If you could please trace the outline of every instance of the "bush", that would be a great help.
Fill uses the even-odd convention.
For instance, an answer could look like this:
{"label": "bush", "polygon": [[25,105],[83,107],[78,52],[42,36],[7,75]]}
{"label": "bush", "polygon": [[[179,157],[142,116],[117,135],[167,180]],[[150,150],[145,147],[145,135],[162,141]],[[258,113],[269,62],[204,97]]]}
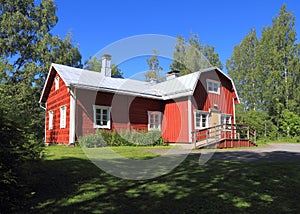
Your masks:
{"label": "bush", "polygon": [[287,110],[283,110],[282,114],[282,118],[279,120],[280,124],[280,130],[284,137],[289,137],[287,136],[295,137],[300,135],[300,116],[292,112]]}
{"label": "bush", "polygon": [[268,112],[249,110],[251,111],[241,112],[243,111],[238,112],[237,119],[237,121],[241,121],[245,124],[249,125],[254,129],[256,130],[257,138],[264,138],[275,139],[278,131],[276,127],[271,120],[267,113]]}
{"label": "bush", "polygon": [[163,145],[165,144],[160,131],[148,131],[150,132],[142,131],[138,131],[134,130],[132,131],[126,130],[122,131],[121,130],[119,134],[116,130],[112,131],[102,130],[97,130],[95,134],[86,135],[81,137],[79,137],[78,141],[80,146],[82,147],[91,148],[97,148],[107,146],[135,146],[158,145]]}

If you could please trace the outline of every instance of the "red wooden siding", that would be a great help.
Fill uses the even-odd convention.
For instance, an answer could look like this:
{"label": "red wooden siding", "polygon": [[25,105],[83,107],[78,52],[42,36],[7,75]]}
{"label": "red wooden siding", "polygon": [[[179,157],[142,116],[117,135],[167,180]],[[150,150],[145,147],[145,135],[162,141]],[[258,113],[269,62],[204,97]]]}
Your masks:
{"label": "red wooden siding", "polygon": [[163,124],[163,131],[162,135],[165,141],[173,143],[178,142],[187,142],[189,141],[188,120],[188,102],[187,98],[188,97],[184,98],[172,100],[165,102],[165,106]]}
{"label": "red wooden siding", "polygon": [[[51,81],[51,88],[47,99],[46,106],[46,125],[45,123],[46,131],[46,138],[45,142],[48,143],[59,143],[68,144],[69,142],[69,135],[70,107],[70,96],[67,88],[62,78],[59,78],[59,89],[55,91],[54,77],[59,77],[59,75],[54,71],[53,70],[53,74],[50,78],[49,81]],[[60,128],[60,107],[65,105],[67,109],[66,114],[66,127],[64,128]],[[50,109],[54,111],[53,125],[53,129],[49,131],[49,113]]]}
{"label": "red wooden siding", "polygon": [[[214,108],[215,103],[222,114],[228,114],[232,115],[232,119],[231,123],[234,123],[234,112],[233,99],[236,99],[237,97],[230,80],[229,80],[223,75],[216,71],[216,72],[203,73],[201,76],[200,81],[198,81],[193,97],[192,102],[192,112],[197,109],[205,111],[209,111],[210,108]],[[221,83],[220,88],[220,94],[207,93],[206,86],[206,79],[210,79],[218,81]],[[194,114],[193,116],[193,130],[194,128]]]}
{"label": "red wooden siding", "polygon": [[252,141],[246,140],[237,140],[231,139],[233,140],[225,140],[220,143],[219,143],[217,147],[220,148],[228,148],[245,147],[253,147],[256,145],[251,142]]}
{"label": "red wooden siding", "polygon": [[88,134],[95,133],[95,129],[93,127],[93,104],[103,106],[111,106],[111,130],[122,130],[127,129],[144,130],[148,130],[148,111],[159,111],[163,113],[162,104],[159,100],[147,99],[138,97],[134,97],[122,95],[117,95],[112,93],[91,91],[89,90],[77,89],[76,95],[77,99],[76,116],[76,133],[77,137]]}
{"label": "red wooden siding", "polygon": [[148,130],[148,111],[159,111],[163,113],[162,108],[162,102],[158,100],[148,99],[137,97],[133,99],[129,108],[129,118],[131,126],[132,129],[139,130]]}

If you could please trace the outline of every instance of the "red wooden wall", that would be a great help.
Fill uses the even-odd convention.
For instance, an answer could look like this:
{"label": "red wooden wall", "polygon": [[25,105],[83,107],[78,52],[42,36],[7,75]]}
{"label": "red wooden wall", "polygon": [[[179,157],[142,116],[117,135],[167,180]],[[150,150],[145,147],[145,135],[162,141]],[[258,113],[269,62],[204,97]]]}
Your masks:
{"label": "red wooden wall", "polygon": [[119,95],[111,93],[105,92],[99,92],[81,89],[77,89],[76,94],[77,99],[76,116],[76,133],[77,137],[81,136],[86,134],[95,133],[95,129],[93,127],[93,104],[103,106],[111,106],[111,130],[123,130],[127,129],[132,130],[148,130],[148,111],[158,111],[163,112],[163,105],[161,101],[152,99],[148,99],[139,97],[135,97],[123,95]]}
{"label": "red wooden wall", "polygon": [[[233,99],[237,99],[237,97],[230,80],[229,80],[222,74],[216,71],[217,72],[209,72],[201,74],[201,77],[197,84],[193,97],[192,104],[193,113],[195,109],[206,111],[208,112],[210,108],[214,108],[215,103],[222,114],[228,114],[232,115],[232,119],[231,123],[234,123],[234,108]],[[218,81],[221,83],[220,90],[220,94],[207,93],[206,86],[206,79],[210,79]],[[193,114],[193,130],[194,128],[194,116]]]}
{"label": "red wooden wall", "polygon": [[[49,78],[50,83],[51,87],[46,104],[46,122],[45,126],[46,130],[46,137],[45,142],[48,143],[59,143],[68,144],[69,142],[69,136],[70,108],[70,96],[67,88],[62,78],[59,78],[59,89],[55,91],[55,87],[54,80],[55,77],[59,76],[55,70],[54,70]],[[66,114],[66,127],[64,128],[60,128],[60,107],[65,105],[67,109]],[[49,131],[49,113],[50,109],[54,111],[53,125],[53,129]]]}
{"label": "red wooden wall", "polygon": [[188,102],[187,97],[179,99],[171,100],[165,102],[164,116],[163,123],[163,131],[162,135],[165,141],[168,142],[174,143],[179,142],[188,142],[189,140],[188,123]]}

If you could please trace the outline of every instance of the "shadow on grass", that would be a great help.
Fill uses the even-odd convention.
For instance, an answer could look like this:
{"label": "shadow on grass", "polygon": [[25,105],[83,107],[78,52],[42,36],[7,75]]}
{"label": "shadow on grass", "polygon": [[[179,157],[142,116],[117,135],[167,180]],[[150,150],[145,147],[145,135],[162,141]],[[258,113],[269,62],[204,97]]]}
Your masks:
{"label": "shadow on grass", "polygon": [[[44,213],[81,213],[85,212],[106,213],[233,213],[295,213],[300,211],[300,193],[300,162],[242,162],[223,160],[212,160],[202,166],[198,166],[199,155],[193,154],[169,174],[154,179],[141,181],[130,181],[114,177],[100,170],[87,159],[75,158],[71,157],[53,160],[45,160],[29,165],[26,176],[27,182],[35,192],[28,206],[27,212]],[[224,152],[224,156],[233,155],[232,152]]]}

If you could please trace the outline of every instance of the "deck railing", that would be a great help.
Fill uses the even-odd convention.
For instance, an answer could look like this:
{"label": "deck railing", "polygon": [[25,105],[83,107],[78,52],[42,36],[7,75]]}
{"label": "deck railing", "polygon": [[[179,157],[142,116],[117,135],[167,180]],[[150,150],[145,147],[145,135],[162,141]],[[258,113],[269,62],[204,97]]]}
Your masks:
{"label": "deck railing", "polygon": [[193,143],[194,143],[196,148],[196,143],[201,141],[202,142],[207,144],[207,145],[211,142],[219,142],[224,139],[228,140],[232,139],[237,140],[248,140],[256,144],[256,130],[249,126],[250,125],[238,124],[222,124],[220,125],[214,126],[203,129],[196,130],[192,131]]}

